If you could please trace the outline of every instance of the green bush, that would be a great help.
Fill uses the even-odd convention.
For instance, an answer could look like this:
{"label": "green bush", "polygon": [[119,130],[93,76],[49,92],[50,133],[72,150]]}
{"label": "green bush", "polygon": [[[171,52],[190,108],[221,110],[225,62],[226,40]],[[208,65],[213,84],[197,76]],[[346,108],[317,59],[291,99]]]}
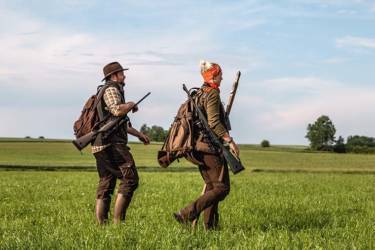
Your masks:
{"label": "green bush", "polygon": [[336,141],[334,146],[333,147],[333,151],[337,153],[346,153],[347,151],[346,146],[344,140],[345,139],[341,136],[340,135],[337,141]]}
{"label": "green bush", "polygon": [[261,147],[270,147],[270,142],[267,140],[263,140],[261,143]]}
{"label": "green bush", "polygon": [[363,136],[354,135],[356,136],[350,136],[348,137],[346,147],[348,152],[359,153],[375,153],[375,138]]}

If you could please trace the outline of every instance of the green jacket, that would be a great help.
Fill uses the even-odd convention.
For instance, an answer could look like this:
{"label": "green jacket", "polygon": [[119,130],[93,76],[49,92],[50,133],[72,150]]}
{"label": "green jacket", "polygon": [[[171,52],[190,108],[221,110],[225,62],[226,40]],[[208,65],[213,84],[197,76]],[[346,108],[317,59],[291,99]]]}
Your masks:
{"label": "green jacket", "polygon": [[198,92],[197,104],[202,107],[206,115],[209,126],[213,131],[219,138],[223,137],[228,131],[225,124],[225,113],[223,105],[220,98],[220,91],[211,87],[206,84],[204,84]]}

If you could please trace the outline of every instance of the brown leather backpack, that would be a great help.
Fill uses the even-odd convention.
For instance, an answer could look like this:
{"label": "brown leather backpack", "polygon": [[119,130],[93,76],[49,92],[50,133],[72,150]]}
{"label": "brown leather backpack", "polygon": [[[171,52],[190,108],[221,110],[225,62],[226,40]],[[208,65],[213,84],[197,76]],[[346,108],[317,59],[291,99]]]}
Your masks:
{"label": "brown leather backpack", "polygon": [[[194,110],[194,106],[191,100],[187,100],[182,104],[178,110],[177,114],[169,129],[167,137],[161,149],[158,153],[158,162],[161,167],[167,167],[175,160],[179,158],[184,157],[190,161],[194,163],[199,164],[200,162],[196,160],[192,153],[195,146],[195,142],[194,138],[196,126],[193,124],[196,119],[196,115]],[[189,91],[198,89],[194,88]]]}
{"label": "brown leather backpack", "polygon": [[86,102],[84,106],[78,119],[75,121],[73,126],[74,134],[76,138],[80,138],[81,136],[85,135],[93,130],[100,122],[98,112],[100,112],[98,109],[98,104],[102,97],[106,88],[109,87],[106,85],[99,85],[96,94],[91,96]]}

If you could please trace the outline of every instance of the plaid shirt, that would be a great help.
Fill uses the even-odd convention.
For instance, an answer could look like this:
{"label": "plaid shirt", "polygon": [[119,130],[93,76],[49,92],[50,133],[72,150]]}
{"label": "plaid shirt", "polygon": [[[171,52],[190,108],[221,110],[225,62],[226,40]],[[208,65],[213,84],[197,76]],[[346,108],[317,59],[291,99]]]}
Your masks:
{"label": "plaid shirt", "polygon": [[[108,87],[105,91],[103,95],[103,98],[106,106],[105,109],[109,111],[113,116],[119,116],[120,112],[120,105],[124,103],[122,103],[121,93],[114,87]],[[103,150],[104,149],[109,146],[111,145],[109,144],[105,144],[107,145],[93,146],[92,147],[92,153],[96,153]],[[131,122],[128,122],[127,126],[131,126]]]}

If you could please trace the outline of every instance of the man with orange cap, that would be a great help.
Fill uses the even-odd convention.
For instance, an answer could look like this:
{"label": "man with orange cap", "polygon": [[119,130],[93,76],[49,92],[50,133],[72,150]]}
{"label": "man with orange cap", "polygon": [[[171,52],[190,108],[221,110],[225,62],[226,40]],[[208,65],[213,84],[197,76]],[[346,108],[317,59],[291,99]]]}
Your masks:
{"label": "man with orange cap", "polygon": [[[204,213],[204,223],[206,229],[215,229],[218,225],[218,203],[224,199],[228,195],[230,188],[230,183],[227,163],[221,153],[205,138],[201,132],[194,135],[196,143],[194,153],[194,157],[200,162],[199,167],[200,173],[204,180],[206,186],[205,191],[198,199],[179,211],[178,213],[174,213],[175,219],[182,224],[186,224],[196,219],[202,210]],[[222,79],[222,72],[221,68],[218,64],[202,61],[201,64],[201,73],[204,83],[194,96],[195,99],[206,115],[209,127],[224,143],[228,144],[232,152],[239,156],[239,149],[229,134],[225,121],[225,112],[220,97],[220,86]]]}

